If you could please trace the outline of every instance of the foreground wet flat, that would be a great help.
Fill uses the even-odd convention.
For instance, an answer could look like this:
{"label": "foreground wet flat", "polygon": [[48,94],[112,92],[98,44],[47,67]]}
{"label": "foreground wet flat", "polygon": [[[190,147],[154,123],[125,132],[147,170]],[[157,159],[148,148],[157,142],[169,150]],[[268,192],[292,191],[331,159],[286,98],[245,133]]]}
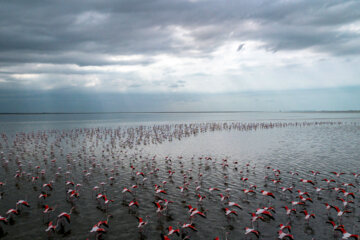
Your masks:
{"label": "foreground wet flat", "polygon": [[[169,226],[181,229],[181,236],[171,235],[170,239],[213,239],[218,236],[222,239],[256,239],[255,234],[245,235],[245,227],[251,227],[259,231],[260,239],[277,239],[280,224],[290,225],[294,239],[340,239],[342,235],[340,231],[333,232],[333,227],[327,222],[332,220],[337,224],[342,224],[348,232],[357,234],[360,230],[358,179],[352,173],[360,173],[359,126],[355,124],[330,121],[325,121],[317,124],[291,123],[270,123],[242,124],[233,123],[151,125],[125,128],[78,128],[63,130],[56,129],[3,135],[1,142],[1,160],[0,181],[4,183],[1,188],[0,215],[5,217],[8,210],[16,207],[17,201],[23,199],[30,203],[30,208],[23,206],[19,215],[14,215],[12,224],[3,225],[3,239],[95,239],[96,233],[89,233],[95,224],[111,215],[106,233],[97,233],[107,239],[161,239],[161,234],[167,235]],[[46,232],[48,221],[57,222],[59,213],[68,212],[74,207],[69,226],[64,231]],[[257,209],[272,206],[276,212],[270,211],[273,218],[263,214],[258,214],[265,219],[252,223],[250,213],[255,213]],[[310,199],[299,205],[291,206],[291,202],[300,201],[298,190],[309,193],[299,195]],[[205,214],[205,218],[198,214],[190,218],[189,205]],[[43,204],[55,208],[51,215],[44,215]],[[316,216],[307,221],[301,211],[305,209]],[[337,217],[336,206],[342,210],[349,210],[341,218]],[[138,217],[142,217],[148,224],[138,229]],[[296,214],[287,215],[284,206],[296,209]],[[192,223],[197,231],[182,227],[184,223]],[[261,195],[262,190],[273,193],[275,198]],[[225,208],[236,211],[237,216],[233,214],[226,216]],[[129,205],[130,201],[138,201],[139,207]],[[104,194],[109,201],[107,205],[99,194]],[[345,208],[341,199],[352,202]],[[300,183],[300,179],[310,180],[314,183]],[[229,202],[235,202],[242,207],[229,206]],[[243,189],[252,189],[254,193],[246,194]],[[328,185],[324,178],[336,180]],[[324,203],[335,206],[328,211]],[[345,172],[339,177],[330,172]],[[44,200],[39,197],[42,192],[48,196]],[[282,187],[291,188],[291,191],[282,192]],[[124,188],[130,189],[132,193],[122,193]],[[161,208],[159,213],[155,202],[159,202]],[[72,189],[79,197],[70,196]],[[167,193],[156,193],[156,189],[163,190]],[[43,184],[51,184],[52,191],[47,187]],[[315,177],[311,171],[320,171]],[[170,201],[166,208],[164,198]],[[324,189],[317,193],[315,187]],[[199,202],[199,195],[206,198]],[[354,192],[354,197],[345,192]],[[220,194],[226,197],[222,202]],[[209,191],[212,187],[220,190]],[[354,187],[343,184],[351,183]],[[337,191],[333,188],[345,189]]]}

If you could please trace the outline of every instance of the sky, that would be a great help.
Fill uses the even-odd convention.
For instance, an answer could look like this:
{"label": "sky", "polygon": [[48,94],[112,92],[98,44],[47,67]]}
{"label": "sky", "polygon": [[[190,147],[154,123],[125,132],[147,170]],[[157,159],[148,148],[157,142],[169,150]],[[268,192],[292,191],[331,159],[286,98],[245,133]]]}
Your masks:
{"label": "sky", "polygon": [[360,110],[360,37],[360,1],[302,0],[243,0],[142,0],[64,0],[60,1],[19,0],[0,2],[0,112],[90,112],[113,111],[277,111],[300,110]]}

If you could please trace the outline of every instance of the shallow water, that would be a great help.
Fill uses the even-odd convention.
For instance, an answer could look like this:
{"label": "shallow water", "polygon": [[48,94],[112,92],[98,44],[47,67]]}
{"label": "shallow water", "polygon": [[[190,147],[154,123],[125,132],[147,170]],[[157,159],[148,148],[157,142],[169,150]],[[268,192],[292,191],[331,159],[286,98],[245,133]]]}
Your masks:
{"label": "shallow water", "polygon": [[352,122],[360,120],[360,112],[227,112],[206,112],[198,113],[190,112],[188,113],[117,113],[91,114],[0,114],[0,132],[15,132],[39,130],[56,129],[90,128],[101,127],[116,128],[120,126],[127,126],[178,123],[201,122],[220,122],[225,121],[229,122],[233,121],[240,122],[260,122],[301,121],[325,121],[329,120],[333,121]]}
{"label": "shallow water", "polygon": [[[348,188],[355,193],[355,202],[349,210],[353,211],[343,217],[342,222],[350,233],[360,233],[359,195],[358,184],[350,172],[360,173],[360,131],[357,115],[326,115],[317,114],[309,116],[288,114],[286,119],[283,114],[274,114],[267,115],[241,116],[249,122],[258,122],[262,119],[269,119],[273,122],[331,121],[343,123],[264,129],[244,131],[224,129],[217,131],[198,132],[196,135],[182,136],[181,141],[173,136],[170,142],[163,139],[169,139],[169,131],[162,130],[161,134],[162,143],[152,143],[143,136],[139,144],[130,148],[126,138],[129,126],[138,125],[143,119],[137,123],[120,122],[114,119],[107,121],[89,119],[71,120],[52,120],[36,119],[13,122],[3,120],[2,132],[6,132],[9,138],[8,145],[1,139],[2,161],[9,160],[8,168],[0,167],[0,181],[7,182],[3,189],[4,195],[0,202],[0,215],[4,215],[9,208],[15,208],[16,200],[25,199],[30,203],[31,207],[15,217],[15,224],[4,227],[7,234],[3,239],[47,239],[41,205],[38,199],[42,184],[54,180],[54,189],[46,202],[51,206],[58,205],[52,220],[62,211],[69,211],[72,205],[65,200],[66,194],[65,178],[81,184],[80,197],[76,205],[77,211],[71,216],[71,232],[67,234],[55,233],[51,239],[86,239],[92,226],[106,217],[106,213],[98,209],[92,188],[101,182],[105,182],[106,195],[115,202],[109,205],[108,212],[112,216],[105,239],[160,239],[160,233],[167,233],[166,227],[190,221],[187,205],[197,206],[206,212],[206,218],[196,217],[192,220],[199,232],[188,232],[192,239],[212,239],[218,236],[224,240],[224,232],[229,232],[228,239],[245,239],[244,228],[251,226],[249,213],[254,212],[257,208],[271,205],[275,207],[274,219],[254,225],[261,232],[260,239],[273,239],[277,237],[278,225],[289,221],[282,206],[286,205],[290,207],[290,201],[298,199],[296,192],[281,194],[280,187],[295,185],[294,189],[307,190],[312,198],[314,203],[306,203],[306,210],[317,215],[307,223],[299,212],[291,219],[292,233],[296,239],[334,239],[331,226],[325,223],[331,217],[337,220],[333,209],[328,217],[323,202],[339,206],[342,210],[342,203],[336,199],[337,194],[333,191],[322,191],[318,196],[310,184],[299,183],[300,178],[315,180],[309,170],[320,171],[320,175],[316,176],[317,185],[326,188],[323,178],[334,178],[339,182],[331,186],[337,186],[343,182],[353,182],[358,188]],[[124,199],[122,189],[142,180],[142,176],[132,176],[130,165],[135,166],[137,171],[143,171],[149,180],[136,190],[136,198],[141,206],[137,209],[130,209],[127,205],[133,198],[128,196]],[[208,187],[218,187],[223,194],[226,188],[230,188],[230,199],[242,206],[243,210],[235,209],[239,216],[227,218],[222,209],[224,205],[216,192],[210,193]],[[155,214],[156,209],[153,203],[155,199],[154,184],[160,185],[166,179],[167,199],[174,201],[164,215]],[[32,184],[25,175],[19,179],[13,178],[21,160],[21,169],[32,176],[37,175],[35,165],[46,170],[45,177]],[[270,181],[264,181],[264,175],[274,178],[271,168],[281,170],[281,182],[278,188]],[[18,136],[17,145],[13,144],[14,132],[28,131],[33,128],[44,130],[42,137],[35,130],[34,135]],[[237,120],[235,115],[206,116],[205,120],[209,122]],[[143,232],[138,232],[136,216],[144,217],[150,215],[149,222]],[[240,189],[247,188],[250,183],[258,186],[256,195],[247,197]],[[187,119],[175,118],[171,122],[202,122],[204,116]],[[194,189],[201,184],[200,194],[207,196],[200,206]],[[266,190],[276,194],[276,200],[262,197],[259,190]],[[184,177],[186,173],[189,192],[181,193],[178,187],[183,185]],[[153,124],[163,125],[162,119],[145,121],[150,129]],[[338,179],[329,172],[342,171],[346,173]],[[54,177],[58,167],[62,167],[61,177]],[[87,181],[82,170],[89,170],[91,174]],[[175,171],[173,178],[168,178],[168,169]],[[223,159],[227,159],[229,167],[222,168]],[[288,171],[297,171],[299,176],[292,177]],[[109,176],[115,176],[115,181],[111,186]],[[250,179],[245,183],[240,181],[241,176]],[[89,128],[80,130],[73,130],[83,125]],[[65,177],[66,170],[71,172],[70,177]],[[149,174],[156,168],[160,169],[157,173]],[[58,161],[54,165],[50,160],[54,158]],[[172,235],[170,239],[181,239]],[[97,164],[91,171],[92,163]],[[203,173],[202,177],[198,178],[198,173]],[[165,162],[166,157],[173,160]],[[263,166],[272,166],[268,170]],[[93,127],[101,127],[97,131]],[[54,131],[48,129],[62,129]],[[46,165],[44,159],[47,155]],[[120,125],[121,129],[115,130]]]}

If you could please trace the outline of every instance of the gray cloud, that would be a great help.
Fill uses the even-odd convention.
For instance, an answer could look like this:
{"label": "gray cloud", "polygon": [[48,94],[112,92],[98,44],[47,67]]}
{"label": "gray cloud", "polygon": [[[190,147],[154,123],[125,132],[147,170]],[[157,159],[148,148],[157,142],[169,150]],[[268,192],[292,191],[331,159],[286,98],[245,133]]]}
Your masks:
{"label": "gray cloud", "polygon": [[[204,53],[210,53],[233,33],[235,38],[243,40],[262,40],[271,48],[278,50],[287,49],[300,49],[308,47],[315,47],[320,51],[327,51],[333,54],[346,54],[350,53],[335,47],[341,44],[347,45],[351,40],[359,40],[359,33],[339,34],[334,28],[360,20],[360,1],[315,1],[310,4],[306,1],[229,1],[225,3],[221,1],[197,1],[199,2],[157,0],[145,1],[85,1],[75,0],[66,4],[62,1],[41,2],[35,1],[7,1],[1,3],[0,14],[0,52],[16,55],[21,53],[24,57],[1,58],[0,62],[35,62],[43,58],[32,58],[33,55],[51,55],[50,60],[58,57],[57,63],[70,62],[76,62],[80,65],[96,65],[96,61],[89,63],[80,59],[73,58],[69,59],[64,52],[78,52],[100,54],[138,54],[171,53],[185,52],[191,49],[197,49]],[[180,26],[191,30],[190,34],[196,41],[191,45],[180,42],[172,36],[174,26]],[[261,27],[255,30],[242,28],[244,21],[253,21]],[[113,64],[99,61],[98,65]],[[357,54],[360,48],[360,44],[355,46]],[[327,47],[333,45],[332,49]]]}
{"label": "gray cloud", "polygon": [[[80,89],[96,80],[104,84],[97,89],[126,87],[133,91],[142,91],[144,87],[180,90],[189,85],[186,81],[174,78],[171,73],[174,69],[168,68],[166,72],[154,77],[150,71],[142,76],[135,70],[119,73],[112,70],[90,69],[85,67],[105,67],[109,66],[132,67],[136,66],[149,67],[157,63],[156,56],[161,54],[175,56],[203,59],[212,58],[213,53],[227,41],[239,42],[237,50],[246,51],[249,45],[244,45],[246,41],[259,41],[264,44],[259,47],[273,53],[287,50],[294,51],[307,49],[343,60],[360,54],[360,30],[349,30],[349,24],[358,25],[360,20],[360,2],[355,0],[344,1],[328,0],[311,1],[301,0],[288,1],[282,0],[267,1],[263,0],[246,1],[230,0],[225,2],[216,0],[202,1],[170,0],[110,0],[106,1],[92,0],[53,1],[25,0],[18,1],[2,1],[0,9],[0,89],[14,89],[24,87],[46,86],[50,89],[57,88],[67,88]],[[184,75],[193,77],[193,82],[211,79],[206,71],[196,70],[199,74],[189,73]],[[37,75],[31,81],[17,78],[15,74],[32,74]],[[116,56],[141,55],[140,58],[121,59]],[[259,72],[255,66],[253,72]],[[242,69],[247,69],[245,63]]]}
{"label": "gray cloud", "polygon": [[34,52],[22,54],[15,54],[10,51],[4,52],[0,55],[0,66],[7,66],[12,65],[18,63],[33,63],[56,64],[74,64],[80,66],[95,66],[118,65],[124,66],[131,65],[148,65],[154,62],[149,56],[147,59],[135,60],[110,60],[111,55],[106,55],[97,53],[77,52],[66,52],[54,54],[48,53],[40,53]]}

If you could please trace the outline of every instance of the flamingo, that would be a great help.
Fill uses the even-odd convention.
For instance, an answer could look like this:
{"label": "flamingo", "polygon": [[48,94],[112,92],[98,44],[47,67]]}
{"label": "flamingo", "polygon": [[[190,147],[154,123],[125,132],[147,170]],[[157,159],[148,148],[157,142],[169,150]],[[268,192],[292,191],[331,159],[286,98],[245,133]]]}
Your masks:
{"label": "flamingo", "polygon": [[96,224],[97,225],[94,225],[90,231],[90,233],[95,233],[95,239],[98,240],[99,240],[101,236],[107,232],[106,229],[100,227]]}
{"label": "flamingo", "polygon": [[294,240],[293,235],[286,233],[285,233],[281,230],[279,230],[278,233],[278,239],[289,239],[293,240],[293,238]]}
{"label": "flamingo", "polygon": [[167,235],[169,236],[175,233],[179,236],[180,234],[180,229],[173,229],[172,225],[171,227],[170,225],[168,228],[168,234]]}
{"label": "flamingo", "polygon": [[142,172],[136,172],[136,175],[139,176],[145,177],[145,174]]}
{"label": "flamingo", "polygon": [[123,197],[123,201],[126,197],[125,193],[126,194],[127,193],[133,195],[132,191],[129,189],[125,187],[125,189],[124,187],[122,191]]}
{"label": "flamingo", "polygon": [[220,189],[216,188],[212,187],[214,188],[209,188],[209,192],[212,193],[212,191],[220,191]]}
{"label": "flamingo", "polygon": [[219,194],[220,198],[222,202],[226,199],[228,198],[228,196],[221,194]]}
{"label": "flamingo", "polygon": [[206,215],[198,210],[199,209],[195,208],[193,209],[192,210],[190,216],[191,217],[193,217],[197,214],[204,218],[206,218]]}
{"label": "flamingo", "polygon": [[255,213],[250,213],[251,217],[251,221],[253,228],[254,226],[254,222],[257,222],[258,219],[262,220],[263,222],[264,218],[264,217],[256,215]]}
{"label": "flamingo", "polygon": [[186,206],[190,209],[189,210],[188,212],[190,213],[196,208],[194,208],[190,205]]}
{"label": "flamingo", "polygon": [[273,182],[276,186],[277,185],[282,182],[280,181],[282,180],[280,180],[273,179],[269,181]]}
{"label": "flamingo", "polygon": [[328,213],[331,208],[331,205],[327,203],[324,203],[324,204],[326,208],[326,209]]}
{"label": "flamingo", "polygon": [[48,196],[47,194],[43,193],[42,193],[37,197],[41,200],[45,200]]}
{"label": "flamingo", "polygon": [[267,191],[261,190],[261,194],[264,196],[269,196],[275,199],[275,197],[273,193]]}
{"label": "flamingo", "polygon": [[310,172],[311,172],[314,177],[315,177],[319,174],[321,173],[319,171],[315,171],[311,170]]}
{"label": "flamingo", "polygon": [[291,201],[292,206],[303,205],[304,203],[305,202]]}
{"label": "flamingo", "polygon": [[8,221],[12,224],[14,221],[14,217],[15,215],[19,215],[19,212],[15,209],[10,209],[6,212],[6,216],[7,220]]}
{"label": "flamingo", "polygon": [[360,175],[360,173],[352,173],[352,174],[356,180]]}
{"label": "flamingo", "polygon": [[28,208],[30,207],[29,203],[27,201],[23,200],[18,200],[16,204],[16,209],[19,213],[22,209],[22,206],[24,206]]}
{"label": "flamingo", "polygon": [[306,195],[308,197],[310,197],[308,192],[302,192],[301,190],[297,190],[299,196]]}
{"label": "flamingo", "polygon": [[105,228],[109,228],[109,218],[113,216],[109,214],[107,215],[107,219],[102,221],[99,221],[96,225],[99,227]]}
{"label": "flamingo", "polygon": [[325,181],[328,185],[332,182],[337,182],[333,179],[329,179],[325,178],[326,179],[322,179],[322,181]]}
{"label": "flamingo", "polygon": [[334,221],[327,221],[326,223],[330,224],[334,227],[333,228],[334,231],[339,228],[343,228],[345,226],[341,225],[337,225]]}
{"label": "flamingo", "polygon": [[355,202],[350,200],[348,201],[347,201],[341,198],[336,198],[341,201],[342,201],[344,208],[348,208],[347,207],[350,203],[354,203]]}
{"label": "flamingo", "polygon": [[341,185],[346,187],[350,187],[348,186],[355,188],[355,186],[351,183],[342,183]]}
{"label": "flamingo", "polygon": [[189,188],[180,186],[177,188],[179,188],[181,193],[182,193],[186,190],[189,190],[187,189]]}
{"label": "flamingo", "polygon": [[345,210],[341,211],[337,206],[331,206],[331,208],[335,209],[337,213],[337,217],[340,218],[341,221],[341,217],[346,213],[352,213],[349,211]]}
{"label": "flamingo", "polygon": [[350,233],[345,230],[345,228],[341,227],[338,228],[334,230],[337,231],[341,231],[343,235],[342,234],[342,239],[346,239],[344,240],[352,238],[356,240],[359,240],[359,235],[353,234]]}
{"label": "flamingo", "polygon": [[291,226],[289,225],[280,224],[279,227],[281,231],[285,229],[288,229],[289,232],[291,232]]}
{"label": "flamingo", "polygon": [[246,194],[251,193],[255,193],[254,190],[248,189],[242,189],[242,191]]}
{"label": "flamingo", "polygon": [[344,189],[337,187],[333,187],[335,188],[330,188],[336,192],[341,192],[343,189],[344,191]]}
{"label": "flamingo", "polygon": [[313,200],[310,198],[306,198],[301,195],[297,197],[300,198],[301,201],[304,202],[308,201],[312,203],[313,203]]}
{"label": "flamingo", "polygon": [[285,188],[287,187],[281,187],[282,192],[286,192],[287,191],[291,193],[294,192],[292,191],[293,187]]}
{"label": "flamingo", "polygon": [[304,210],[300,212],[303,213],[304,213],[305,217],[304,216],[305,220],[307,220],[308,223],[311,217],[314,218],[315,218],[315,214],[310,214],[306,211],[308,210]]}
{"label": "flamingo", "polygon": [[102,194],[98,194],[97,196],[98,204],[99,204],[101,209],[107,211],[108,209],[108,205],[112,202],[114,202],[114,200],[108,199],[106,195]]}
{"label": "flamingo", "polygon": [[[6,218],[1,216],[0,214],[0,222],[3,222],[1,223],[7,224],[8,222]],[[1,225],[0,224],[0,226],[1,226]]]}
{"label": "flamingo", "polygon": [[3,218],[0,214],[0,237],[2,235],[4,231],[3,228],[2,224],[8,225],[6,224],[8,224],[8,220],[4,217]]}
{"label": "flamingo", "polygon": [[[138,221],[138,226],[136,226],[140,229],[144,228],[144,226],[148,224],[148,221],[144,221],[143,218],[139,217],[137,217]],[[149,218],[149,216],[146,216],[146,218]]]}
{"label": "flamingo", "polygon": [[70,224],[71,214],[72,214],[74,209],[76,208],[72,207],[69,213],[63,212],[61,213],[57,216],[57,220],[56,229],[59,229],[59,227],[61,231],[61,229],[65,231],[66,229],[64,228]]}
{"label": "flamingo", "polygon": [[54,190],[53,189],[52,184],[50,183],[46,183],[48,184],[43,184],[42,188],[43,188],[45,192],[50,191]]}
{"label": "flamingo", "polygon": [[166,210],[166,207],[160,206],[162,205],[158,202],[153,202],[157,208],[156,212],[159,213],[164,212],[162,211]]}
{"label": "flamingo", "polygon": [[160,237],[161,235],[161,240],[171,240],[168,236],[163,234],[162,232],[161,234]]}
{"label": "flamingo", "polygon": [[242,210],[242,207],[238,204],[234,202],[230,202],[229,200],[228,205],[230,207],[236,207]]}
{"label": "flamingo", "polygon": [[135,200],[131,201],[128,205],[129,207],[136,206],[138,208],[139,206],[138,202]]}
{"label": "flamingo", "polygon": [[286,210],[286,213],[289,217],[292,212],[296,214],[296,209],[291,209],[286,206],[282,207]]}
{"label": "flamingo", "polygon": [[259,208],[258,208],[255,213],[257,215],[263,214],[263,215],[267,216],[272,219],[274,220],[274,218],[271,213],[271,211],[270,213],[267,209],[261,208],[263,209]]}
{"label": "flamingo", "polygon": [[47,205],[44,206],[43,215],[44,213],[43,218],[44,221],[44,216],[47,216],[47,219],[49,219],[49,215],[56,209],[51,207],[50,207]]}
{"label": "flamingo", "polygon": [[167,192],[161,189],[156,189],[155,192],[157,194],[161,193],[166,194],[167,194]]}
{"label": "flamingo", "polygon": [[198,231],[197,230],[194,226],[194,225],[188,223],[184,223],[182,226],[183,229],[187,229],[188,228],[194,231]]}
{"label": "flamingo", "polygon": [[55,233],[56,229],[56,225],[53,225],[53,223],[51,220],[48,224],[48,226],[45,230],[46,233],[47,231],[49,236],[51,235],[49,234]]}
{"label": "flamingo", "polygon": [[334,172],[329,172],[335,175],[337,177],[341,177],[339,176],[346,174],[343,172],[336,172],[332,171]]}
{"label": "flamingo", "polygon": [[315,190],[317,194],[321,193],[319,192],[325,190],[324,188],[314,187]]}
{"label": "flamingo", "polygon": [[228,216],[231,214],[233,214],[237,216],[238,216],[237,212],[229,209],[227,208],[222,209],[225,211],[225,215]]}
{"label": "flamingo", "polygon": [[288,172],[292,175],[292,177],[296,175],[297,175],[298,177],[299,173],[291,171]]}
{"label": "flamingo", "polygon": [[169,170],[168,172],[168,176],[169,178],[172,177],[175,172],[176,171],[173,171]]}
{"label": "flamingo", "polygon": [[353,192],[348,192],[343,189],[341,189],[339,190],[343,193],[344,197],[352,196],[350,197],[355,198],[355,196]]}
{"label": "flamingo", "polygon": [[197,196],[198,196],[198,201],[200,202],[204,201],[202,200],[206,198],[205,194],[204,196],[201,196],[199,193]]}
{"label": "flamingo", "polygon": [[170,203],[174,203],[175,202],[165,199],[157,201],[160,203],[163,203],[164,207],[168,207],[169,202]]}
{"label": "flamingo", "polygon": [[245,230],[245,235],[247,235],[252,233],[253,234],[258,238],[259,238],[260,234],[260,232],[252,228],[246,227]]}
{"label": "flamingo", "polygon": [[300,179],[300,182],[305,183],[309,183],[313,185],[315,185],[313,181],[312,180]]}

